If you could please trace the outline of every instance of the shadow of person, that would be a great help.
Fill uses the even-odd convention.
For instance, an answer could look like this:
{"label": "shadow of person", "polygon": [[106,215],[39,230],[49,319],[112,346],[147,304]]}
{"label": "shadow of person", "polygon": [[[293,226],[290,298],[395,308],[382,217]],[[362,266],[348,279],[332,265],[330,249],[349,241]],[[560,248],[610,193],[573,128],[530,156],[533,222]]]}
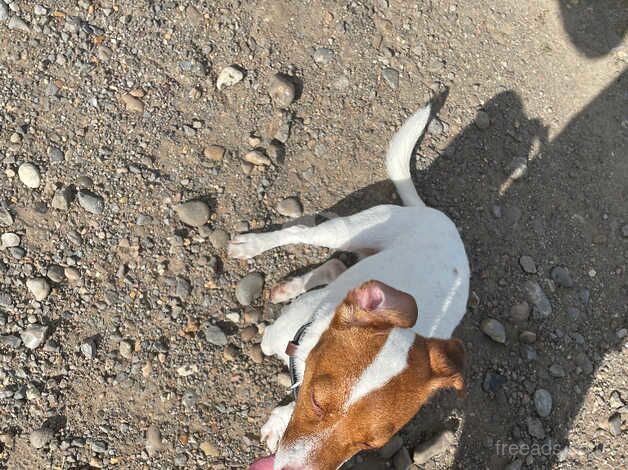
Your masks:
{"label": "shadow of person", "polygon": [[559,0],[560,10],[564,28],[572,42],[582,54],[590,58],[595,58],[604,56],[620,45],[628,29],[628,7],[625,0],[582,0],[578,1],[568,0]]}
{"label": "shadow of person", "polygon": [[[521,98],[511,90],[494,96],[485,107],[492,124],[482,131],[473,122],[454,139],[429,168],[413,175],[418,192],[427,204],[448,214],[459,227],[472,267],[471,289],[480,301],[471,306],[455,333],[467,346],[467,398],[462,402],[452,393],[442,393],[423,408],[402,432],[408,443],[420,443],[447,429],[454,430],[463,425],[452,468],[502,468],[513,460],[549,469],[557,460],[573,459],[577,466],[592,464],[588,459],[605,458],[600,448],[613,447],[611,434],[595,440],[607,441],[592,454],[590,449],[575,451],[568,434],[605,355],[621,352],[622,340],[616,332],[628,326],[628,285],[625,279],[627,241],[621,227],[628,223],[628,159],[626,153],[628,139],[627,102],[628,72],[622,74],[549,142],[542,121],[527,116]],[[394,188],[385,180],[356,191],[325,212],[344,216],[375,204],[392,203]],[[552,313],[545,317],[533,306],[528,317],[510,315],[513,306],[526,300],[525,282],[536,281],[551,301]],[[506,328],[506,344],[494,342],[481,332],[480,325],[485,318],[497,318]],[[552,398],[550,415],[540,417],[533,402],[536,390],[546,389]],[[533,266],[522,269],[520,257],[530,256]],[[551,270],[558,265],[569,273],[561,278]]]}

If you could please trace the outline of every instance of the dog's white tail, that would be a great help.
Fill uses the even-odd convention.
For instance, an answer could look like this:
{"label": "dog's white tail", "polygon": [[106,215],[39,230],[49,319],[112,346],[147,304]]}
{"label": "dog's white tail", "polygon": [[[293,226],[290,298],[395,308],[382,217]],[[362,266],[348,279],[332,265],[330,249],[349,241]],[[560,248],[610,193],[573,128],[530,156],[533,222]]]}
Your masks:
{"label": "dog's white tail", "polygon": [[407,119],[391,140],[386,157],[386,164],[388,175],[393,182],[405,206],[415,206],[424,205],[415,188],[412,181],[410,171],[410,162],[413,150],[417,141],[422,135],[430,117],[430,107],[429,104]]}

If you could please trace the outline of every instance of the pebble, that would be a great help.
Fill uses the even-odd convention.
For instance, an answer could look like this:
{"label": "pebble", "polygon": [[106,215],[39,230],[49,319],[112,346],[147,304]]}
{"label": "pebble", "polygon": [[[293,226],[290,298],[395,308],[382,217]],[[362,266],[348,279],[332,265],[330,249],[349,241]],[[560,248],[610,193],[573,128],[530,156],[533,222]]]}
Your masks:
{"label": "pebble", "polygon": [[224,147],[217,145],[210,145],[205,148],[203,152],[205,157],[210,160],[215,161],[223,161],[224,157],[226,151]]}
{"label": "pebble", "polygon": [[412,461],[417,465],[423,465],[433,458],[445,452],[448,448],[452,446],[455,440],[454,434],[450,431],[446,431],[438,436],[426,442],[420,444],[414,449]]}
{"label": "pebble", "polygon": [[560,266],[556,266],[551,269],[550,274],[551,279],[554,281],[557,286],[567,288],[571,288],[574,286],[574,282],[569,272],[566,268]]}
{"label": "pebble", "polygon": [[269,94],[276,105],[280,107],[287,107],[296,99],[296,88],[293,82],[286,76],[282,74],[276,74],[269,83]]}
{"label": "pebble", "polygon": [[591,361],[586,354],[582,353],[578,353],[575,357],[575,362],[577,366],[581,369],[584,374],[589,375],[593,372],[594,367]]}
{"label": "pebble", "polygon": [[190,282],[183,278],[177,277],[176,279],[175,296],[184,301],[189,295],[191,291],[191,287]]}
{"label": "pebble", "polygon": [[258,333],[258,329],[255,325],[251,325],[246,327],[241,331],[241,337],[243,341],[248,342],[254,339],[255,337]]}
{"label": "pebble", "polygon": [[41,301],[45,299],[49,294],[51,290],[50,285],[46,279],[42,277],[38,277],[36,278],[31,278],[27,279],[26,284],[27,289],[32,293],[34,297],[37,301]]}
{"label": "pebble", "polygon": [[313,57],[314,62],[320,65],[327,65],[331,63],[334,59],[335,54],[330,48],[320,47],[314,50]]}
{"label": "pebble", "polygon": [[490,393],[495,393],[506,383],[507,379],[502,375],[492,370],[488,370],[483,381],[482,387],[485,392]]}
{"label": "pebble", "polygon": [[528,171],[528,160],[524,157],[515,157],[508,166],[508,171],[510,179],[514,181],[518,180],[526,176]]}
{"label": "pebble", "polygon": [[77,195],[80,206],[88,212],[96,215],[101,214],[104,210],[104,201],[102,197],[90,191],[85,189],[79,190]]}
{"label": "pebble", "polygon": [[261,364],[263,361],[263,355],[260,344],[254,344],[249,351],[249,355],[253,362],[257,364]]}
{"label": "pebble", "polygon": [[483,130],[487,129],[490,125],[490,118],[488,114],[484,111],[478,111],[476,117],[475,123],[476,125],[479,129]]}
{"label": "pebble", "polygon": [[48,148],[48,153],[49,157],[52,162],[59,163],[64,161],[65,156],[63,151],[57,147],[52,146]]}
{"label": "pebble", "polygon": [[543,418],[549,416],[552,410],[552,397],[548,390],[542,389],[537,389],[534,394],[534,404],[538,415]]}
{"label": "pebble", "polygon": [[52,440],[54,436],[54,432],[50,429],[46,427],[42,427],[31,432],[29,436],[29,439],[32,447],[36,449],[41,449]]}
{"label": "pebble", "polygon": [[25,346],[29,349],[33,350],[40,346],[44,340],[48,331],[48,327],[40,325],[35,324],[28,327],[20,333],[20,337]]}
{"label": "pebble", "polygon": [[241,305],[246,306],[250,305],[261,293],[263,288],[264,282],[263,276],[260,273],[254,272],[247,275],[239,281],[236,287],[235,294],[238,301]]}
{"label": "pebble", "polygon": [[385,68],[382,72],[382,76],[385,82],[394,90],[398,88],[399,84],[399,72],[392,68]]}
{"label": "pebble", "polygon": [[222,347],[227,345],[228,341],[226,335],[219,326],[208,324],[203,328],[206,340],[211,344]]}
{"label": "pebble", "polygon": [[0,226],[9,226],[13,224],[13,218],[11,214],[7,209],[0,207]]}
{"label": "pebble", "polygon": [[66,211],[69,210],[73,197],[73,193],[70,187],[65,187],[67,188],[57,189],[54,194],[51,205],[54,209]]}
{"label": "pebble", "polygon": [[271,165],[272,161],[265,155],[261,151],[253,150],[246,153],[243,158],[247,162],[257,166],[267,166]]}
{"label": "pebble", "polygon": [[128,341],[124,340],[119,342],[119,351],[120,355],[124,358],[129,359],[132,357],[133,353],[133,345]]}
{"label": "pebble", "polygon": [[220,451],[211,443],[207,441],[203,441],[199,446],[201,450],[207,457],[211,457],[215,458],[220,456]]}
{"label": "pebble", "polygon": [[61,283],[64,279],[65,276],[63,267],[56,265],[52,265],[47,268],[46,277],[53,282],[57,283]]}
{"label": "pebble", "polygon": [[174,461],[175,466],[180,467],[182,467],[186,466],[188,458],[186,454],[180,453],[175,456]]}
{"label": "pebble", "polygon": [[413,460],[411,458],[408,450],[404,446],[393,456],[393,466],[395,470],[409,470],[413,464]]}
{"label": "pebble", "polygon": [[615,412],[608,420],[608,427],[610,434],[616,437],[622,433],[621,425],[622,427],[622,421],[621,414]]}
{"label": "pebble", "polygon": [[155,455],[163,449],[163,444],[160,431],[158,427],[154,425],[148,427],[146,434],[146,441],[145,445],[147,452],[151,457]]}
{"label": "pebble", "polygon": [[537,336],[534,332],[527,330],[521,332],[519,336],[519,340],[523,343],[530,344],[532,344],[536,342]]}
{"label": "pebble", "polygon": [[229,240],[229,234],[225,231],[221,229],[217,229],[212,231],[209,236],[209,240],[212,245],[215,249],[221,250],[226,248],[228,244]]}
{"label": "pebble", "polygon": [[90,446],[92,451],[96,453],[104,453],[107,451],[107,447],[108,447],[106,442],[99,440],[94,440],[96,441],[92,441]]}
{"label": "pebble", "polygon": [[30,32],[30,29],[27,23],[19,17],[17,16],[11,16],[8,23],[8,28],[11,30],[17,30],[28,33]]}
{"label": "pebble", "polygon": [[505,329],[501,322],[492,318],[488,318],[483,320],[480,327],[481,331],[488,336],[494,341],[505,345],[506,339],[506,334]]}
{"label": "pebble", "polygon": [[127,111],[137,113],[143,113],[145,106],[141,100],[129,93],[128,93],[121,96],[120,99],[125,106]]}
{"label": "pebble", "polygon": [[71,282],[75,282],[79,280],[80,278],[80,272],[78,269],[71,267],[65,267],[64,270],[64,274],[67,279]]}
{"label": "pebble", "polygon": [[295,197],[291,197],[282,200],[277,204],[276,209],[279,214],[286,217],[294,218],[299,217],[303,215],[303,208],[301,202]]}
{"label": "pebble", "polygon": [[33,13],[38,16],[44,16],[48,14],[48,9],[43,6],[38,4],[33,7]]}
{"label": "pebble", "polygon": [[437,118],[433,118],[430,122],[428,126],[428,133],[432,135],[439,135],[443,133],[444,131],[444,126],[441,120]]}
{"label": "pebble", "polygon": [[200,227],[209,221],[210,213],[209,205],[202,201],[195,200],[182,203],[176,206],[175,210],[181,221],[187,225],[194,227]]}
{"label": "pebble", "polygon": [[540,286],[536,281],[529,280],[525,282],[523,287],[528,301],[533,307],[535,312],[541,317],[544,318],[552,314],[552,307],[549,300]]}
{"label": "pebble", "polygon": [[552,364],[549,368],[549,372],[553,377],[558,378],[562,378],[566,376],[566,373],[563,367],[558,364]]}
{"label": "pebble", "polygon": [[524,272],[530,274],[534,274],[538,271],[537,270],[534,260],[530,256],[524,255],[519,258],[519,263]]}
{"label": "pebble", "polygon": [[538,418],[534,417],[527,417],[527,425],[528,433],[533,437],[540,439],[545,439],[545,431],[542,422]]}
{"label": "pebble", "polygon": [[221,90],[226,87],[230,87],[238,83],[244,79],[244,73],[239,67],[231,65],[233,66],[228,66],[222,69],[218,76],[216,84],[217,89]]}
{"label": "pebble", "polygon": [[17,234],[10,232],[6,232],[8,233],[3,233],[0,237],[0,244],[1,242],[0,248],[3,249],[15,247],[19,246],[20,242],[20,238]]}
{"label": "pebble", "polygon": [[530,310],[530,306],[526,301],[516,304],[511,307],[510,317],[513,322],[518,323],[524,323],[528,321]]}
{"label": "pebble", "polygon": [[0,21],[5,21],[9,19],[9,9],[6,3],[2,0],[0,0]]}
{"label": "pebble", "polygon": [[198,403],[199,397],[197,393],[191,390],[187,390],[189,391],[184,392],[182,399],[182,404],[188,409],[193,409],[196,405]]}
{"label": "pebble", "polygon": [[289,388],[292,386],[292,382],[291,378],[289,374],[284,372],[282,372],[277,375],[277,381],[280,386],[285,388]]}
{"label": "pebble", "polygon": [[27,162],[20,165],[18,169],[18,176],[20,180],[23,184],[29,188],[34,189],[38,188],[41,183],[41,178],[39,169],[33,163]]}
{"label": "pebble", "polygon": [[624,402],[619,391],[618,390],[614,390],[610,395],[609,404],[611,409],[616,409],[620,408],[624,406]]}
{"label": "pebble", "polygon": [[95,352],[96,347],[95,343],[93,339],[90,338],[86,340],[80,345],[80,350],[84,357],[88,359],[93,359]]}

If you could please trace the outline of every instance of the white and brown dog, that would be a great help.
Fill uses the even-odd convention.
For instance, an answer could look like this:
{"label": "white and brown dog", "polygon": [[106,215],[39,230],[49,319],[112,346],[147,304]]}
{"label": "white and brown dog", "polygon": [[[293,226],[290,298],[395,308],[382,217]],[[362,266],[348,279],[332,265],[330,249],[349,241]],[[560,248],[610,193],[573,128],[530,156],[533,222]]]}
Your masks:
{"label": "white and brown dog", "polygon": [[[274,287],[272,301],[295,300],[283,310],[281,317],[265,330],[262,345],[265,355],[275,354],[291,364],[299,391],[294,402],[275,409],[260,432],[273,455],[252,464],[251,470],[334,470],[359,451],[383,446],[412,417],[437,389],[453,387],[462,394],[464,351],[461,341],[450,338],[465,312],[469,287],[469,268],[464,246],[454,223],[442,212],[425,206],[412,184],[409,166],[414,147],[429,121],[430,108],[426,107],[409,118],[391,140],[386,161],[389,176],[395,185],[405,206],[381,205],[348,217],[333,219],[315,227],[294,226],[270,233],[239,235],[229,245],[229,255],[238,258],[250,258],[275,247],[297,243],[318,245],[357,253],[364,258],[348,269],[336,258],[305,275]],[[286,352],[287,344],[299,343],[290,358]],[[323,285],[327,287],[312,291],[307,290]]]}

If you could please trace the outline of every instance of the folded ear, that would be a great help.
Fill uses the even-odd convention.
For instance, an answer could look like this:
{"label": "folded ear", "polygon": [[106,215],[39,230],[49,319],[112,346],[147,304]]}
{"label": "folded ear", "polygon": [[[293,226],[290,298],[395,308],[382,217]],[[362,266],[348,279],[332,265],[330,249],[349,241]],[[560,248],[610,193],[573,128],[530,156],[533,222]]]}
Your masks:
{"label": "folded ear", "polygon": [[395,327],[410,328],[417,322],[418,308],[413,297],[407,293],[398,290],[378,281],[369,281],[349,292],[339,311],[343,317],[342,321],[347,324],[361,326],[367,326],[377,328],[390,328]]}
{"label": "folded ear", "polygon": [[428,339],[426,343],[433,377],[432,380],[432,385],[434,389],[445,388],[455,388],[460,397],[464,399],[464,368],[465,354],[463,342],[458,339],[443,340],[439,339]]}

